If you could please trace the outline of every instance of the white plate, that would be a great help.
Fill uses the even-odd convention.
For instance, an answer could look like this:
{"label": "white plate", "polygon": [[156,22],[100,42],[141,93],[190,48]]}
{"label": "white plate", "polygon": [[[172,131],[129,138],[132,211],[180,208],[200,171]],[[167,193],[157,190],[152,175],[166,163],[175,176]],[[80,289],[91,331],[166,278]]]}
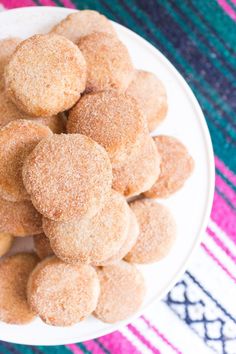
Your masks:
{"label": "white plate", "polygon": [[[114,24],[120,38],[127,46],[136,67],[154,72],[164,83],[168,92],[169,106],[168,117],[156,133],[168,134],[179,138],[188,148],[196,163],[194,173],[183,189],[167,200],[163,201],[172,211],[177,222],[178,230],[178,239],[169,255],[165,260],[153,265],[140,266],[146,279],[148,291],[143,305],[139,313],[126,321],[113,325],[103,323],[92,317],[74,326],[66,328],[59,328],[46,325],[39,319],[27,325],[22,326],[8,325],[0,322],[0,339],[5,341],[23,344],[36,345],[55,345],[73,343],[87,340],[107,334],[130,322],[138,315],[144,312],[146,307],[161,299],[174,285],[183,273],[194,249],[198,246],[207,224],[212,204],[214,187],[214,163],[212,146],[205,119],[197,101],[188,85],[177,71],[161,53],[146,41],[128,29],[118,24]],[[11,36],[17,36],[25,38],[36,33],[46,33],[55,24],[73,11],[65,8],[45,7],[32,7],[8,11],[0,14],[0,38]],[[16,249],[24,248],[27,240],[20,240]]]}

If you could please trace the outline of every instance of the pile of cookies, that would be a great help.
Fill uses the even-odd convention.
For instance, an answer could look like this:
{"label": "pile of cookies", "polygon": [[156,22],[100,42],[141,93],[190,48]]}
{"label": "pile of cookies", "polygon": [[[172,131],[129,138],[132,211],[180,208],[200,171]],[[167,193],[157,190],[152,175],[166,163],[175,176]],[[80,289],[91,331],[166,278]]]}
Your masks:
{"label": "pile of cookies", "polygon": [[[154,74],[134,68],[127,49],[120,40],[108,19],[96,12],[87,10],[73,13],[54,27],[48,34],[33,36],[23,41],[17,38],[0,40],[0,256],[4,256],[0,262],[0,320],[11,324],[26,324],[38,315],[48,325],[71,326],[92,314],[102,321],[111,323],[125,319],[135,313],[142,304],[145,294],[145,284],[141,271],[134,264],[145,264],[159,261],[169,253],[176,236],[176,226],[174,218],[168,208],[151,198],[167,198],[181,188],[193,170],[193,160],[184,145],[174,137],[161,135],[151,138],[150,133],[166,118],[168,105],[165,87]],[[15,237],[33,236],[36,253],[7,254]]]}

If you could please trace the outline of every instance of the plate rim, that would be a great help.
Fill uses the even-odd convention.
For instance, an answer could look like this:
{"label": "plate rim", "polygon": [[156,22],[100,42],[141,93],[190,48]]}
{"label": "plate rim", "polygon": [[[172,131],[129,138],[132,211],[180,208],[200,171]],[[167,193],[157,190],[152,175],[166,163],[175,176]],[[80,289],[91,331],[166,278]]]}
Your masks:
{"label": "plate rim", "polygon": [[[140,310],[128,319],[112,325],[105,329],[100,329],[93,336],[89,335],[85,335],[76,338],[55,340],[35,342],[26,341],[24,340],[15,342],[14,339],[4,338],[0,338],[1,340],[24,345],[45,345],[47,346],[62,345],[90,340],[105,335],[109,334],[117,330],[130,323],[143,314],[147,310],[154,306],[171,290],[187,269],[189,263],[197,249],[202,239],[208,223],[213,203],[215,184],[215,170],[214,155],[212,143],[209,130],[203,113],[199,103],[192,90],[184,78],[164,54],[145,39],[130,29],[122,25],[112,21],[115,27],[119,28],[124,32],[126,32],[143,46],[145,46],[153,55],[158,57],[175,76],[177,80],[182,87],[193,107],[196,112],[200,124],[207,149],[206,151],[209,170],[208,181],[208,194],[206,200],[205,210],[202,219],[201,226],[195,235],[197,235],[187,256],[183,259],[182,264],[171,279],[168,284],[155,300],[147,304],[144,308]],[[12,13],[21,12],[49,11],[56,12],[60,12],[66,15],[73,12],[75,12],[79,9],[70,9],[65,7],[41,6],[32,6],[7,10],[0,12],[0,18],[3,16],[11,16]]]}

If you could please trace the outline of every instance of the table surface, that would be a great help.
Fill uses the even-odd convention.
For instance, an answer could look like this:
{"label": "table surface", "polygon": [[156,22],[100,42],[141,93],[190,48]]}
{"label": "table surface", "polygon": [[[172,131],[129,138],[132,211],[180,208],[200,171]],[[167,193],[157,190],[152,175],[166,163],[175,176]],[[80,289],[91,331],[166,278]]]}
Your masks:
{"label": "table surface", "polygon": [[236,212],[236,100],[236,0],[191,0],[187,1],[177,0],[72,0],[0,0],[0,10],[26,6],[44,5],[97,10],[141,35],[157,47],[176,67],[188,82],[197,97],[204,112],[211,135],[215,152],[216,178],[215,196],[210,220],[202,242],[183,277],[162,301],[128,326],[109,335],[86,342],[54,347],[29,347],[0,342],[0,353],[6,354],[13,353],[41,354],[46,353],[73,354],[88,353],[98,354],[175,353],[194,354],[217,353],[236,354]]}

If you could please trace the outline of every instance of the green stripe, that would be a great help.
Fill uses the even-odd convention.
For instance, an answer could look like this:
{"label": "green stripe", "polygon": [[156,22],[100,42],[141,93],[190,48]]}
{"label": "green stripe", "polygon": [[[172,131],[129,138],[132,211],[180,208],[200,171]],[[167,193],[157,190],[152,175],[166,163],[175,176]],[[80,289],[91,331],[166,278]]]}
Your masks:
{"label": "green stripe", "polygon": [[227,43],[234,51],[236,48],[235,22],[227,15],[223,16],[224,11],[216,1],[201,1],[201,3],[199,6],[199,0],[191,0],[197,8],[198,8],[202,15],[214,29],[217,33],[220,38],[227,42]]}
{"label": "green stripe", "polygon": [[[183,17],[175,12],[175,11],[169,3],[170,2],[163,1],[161,6],[165,7],[169,14],[176,22],[179,26],[188,36],[192,41],[199,48],[199,52],[202,52],[202,54],[210,59],[211,63],[224,75],[227,76],[228,79],[231,78],[231,82],[235,87],[235,77],[222,63],[218,60],[217,56],[213,59],[209,56],[210,50],[196,35],[192,30]],[[228,56],[227,61],[234,65],[235,67],[235,58],[231,58],[231,56]],[[233,59],[232,61],[230,60]]]}

